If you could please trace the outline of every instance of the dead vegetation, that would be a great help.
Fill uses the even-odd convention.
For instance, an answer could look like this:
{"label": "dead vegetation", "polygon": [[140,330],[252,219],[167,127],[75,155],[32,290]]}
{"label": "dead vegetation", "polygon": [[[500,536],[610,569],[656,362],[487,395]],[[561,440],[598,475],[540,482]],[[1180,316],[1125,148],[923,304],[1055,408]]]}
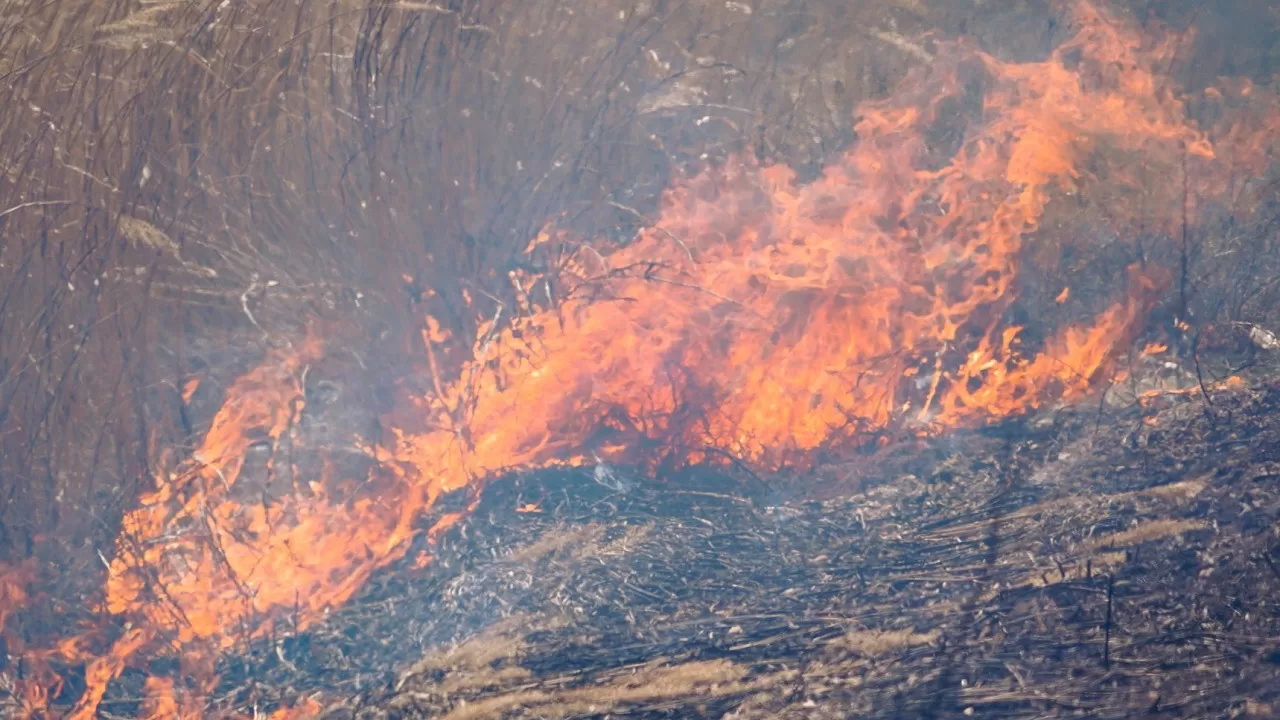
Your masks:
{"label": "dead vegetation", "polygon": [[1091,549],[1105,548],[1109,549],[1130,547],[1166,538],[1179,536],[1187,532],[1204,529],[1207,525],[1202,521],[1187,519],[1180,520],[1166,519],[1158,519],[1139,524],[1129,529],[1119,532],[1092,538],[1085,543],[1085,547]]}
{"label": "dead vegetation", "polygon": [[888,630],[874,631],[852,630],[828,643],[829,648],[852,652],[867,657],[873,657],[915,646],[925,646],[933,644],[938,638],[938,632],[920,633],[909,630]]}
{"label": "dead vegetation", "polygon": [[441,717],[447,720],[477,720],[496,717],[513,710],[528,711],[539,717],[562,718],[606,713],[620,706],[641,703],[650,704],[696,696],[709,699],[725,695],[736,695],[759,687],[772,687],[771,683],[758,681],[750,683],[739,682],[747,671],[727,661],[718,660],[667,666],[650,664],[630,672],[620,674],[611,681],[586,688],[569,689],[552,692],[537,690],[522,691],[485,698],[472,703],[461,704]]}

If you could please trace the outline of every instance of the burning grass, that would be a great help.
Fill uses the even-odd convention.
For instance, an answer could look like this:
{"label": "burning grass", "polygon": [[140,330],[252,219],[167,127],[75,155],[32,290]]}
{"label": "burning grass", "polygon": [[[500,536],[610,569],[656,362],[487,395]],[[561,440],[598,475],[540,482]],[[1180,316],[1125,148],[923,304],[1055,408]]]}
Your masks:
{"label": "burning grass", "polygon": [[[1153,398],[1143,365],[1162,361],[1207,401],[1219,385],[1199,352],[1214,320],[1268,353],[1274,282],[1239,256],[1274,257],[1272,150],[1279,129],[1271,87],[1247,78],[1187,79],[1183,47],[1197,47],[1196,30],[1132,17],[1123,7],[1077,0],[1052,11],[1066,33],[1034,52],[983,42],[927,3],[814,3],[796,24],[784,4],[557,8],[494,1],[277,6],[271,3],[133,5],[84,1],[76,9],[21,5],[0,24],[1,73],[20,100],[0,120],[4,172],[0,274],[7,278],[0,340],[5,552],[44,558],[43,573],[0,573],[0,617],[41,625],[32,597],[93,597],[52,633],[10,633],[23,679],[12,687],[27,713],[71,705],[72,716],[91,717],[128,672],[144,674],[148,713],[240,712],[258,700],[216,692],[218,660],[307,632],[364,591],[377,573],[409,556],[428,576],[441,561],[436,546],[483,508],[485,482],[512,469],[558,468],[592,487],[597,516],[647,505],[649,520],[573,528],[494,553],[530,589],[570,566],[618,563],[659,543],[672,508],[710,507],[747,528],[769,478],[857,464],[856,454],[1075,402],[1125,379],[1136,402]],[[692,688],[658,664],[636,685],[617,676],[601,687],[600,707],[665,703]],[[1073,539],[1078,554],[1204,533],[1194,520],[1162,520]],[[484,700],[464,712],[586,712],[578,689],[536,689]],[[711,663],[703,692],[716,704],[758,687],[737,666]],[[643,479],[718,463],[724,484],[641,492]],[[556,518],[577,501],[538,487],[519,500],[527,523]],[[922,567],[906,583],[965,574]],[[505,687],[525,677],[513,667],[485,681]],[[868,648],[903,628],[865,628]],[[797,634],[751,640],[739,650],[782,644]],[[883,520],[871,501],[858,522]],[[652,592],[623,580],[622,593]],[[758,530],[729,541],[756,544]]]}

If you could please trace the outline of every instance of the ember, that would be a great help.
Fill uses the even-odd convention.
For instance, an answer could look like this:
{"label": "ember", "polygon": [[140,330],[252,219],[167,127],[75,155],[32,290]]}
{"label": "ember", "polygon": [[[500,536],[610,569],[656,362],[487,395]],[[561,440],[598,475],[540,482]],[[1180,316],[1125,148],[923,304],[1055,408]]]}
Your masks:
{"label": "ember", "polygon": [[[881,33],[916,62],[887,93],[856,106],[855,138],[813,178],[765,153],[737,152],[675,177],[661,194],[652,223],[618,243],[576,228],[568,214],[543,213],[525,252],[506,269],[506,296],[462,288],[457,309],[401,268],[414,328],[378,338],[411,337],[403,381],[380,395],[376,430],[364,435],[316,430],[314,368],[349,350],[350,328],[317,310],[304,335],[283,341],[226,387],[198,444],[188,453],[149,434],[148,483],[123,503],[113,546],[96,552],[106,570],[97,607],[61,635],[14,643],[7,651],[21,668],[7,688],[24,714],[89,718],[105,713],[113,684],[129,681],[142,694],[129,702],[138,717],[267,716],[280,720],[318,716],[330,699],[321,693],[259,701],[241,692],[223,706],[211,701],[230,659],[268,650],[289,666],[280,642],[324,626],[390,565],[426,578],[464,560],[438,550],[489,501],[485,486],[504,473],[592,468],[571,494],[628,517],[626,531],[574,530],[566,543],[605,556],[652,542],[640,527],[683,493],[727,504],[734,542],[755,552],[761,498],[745,500],[722,488],[685,488],[672,478],[692,467],[752,478],[802,476],[871,455],[880,463],[896,448],[1099,397],[1097,428],[1110,386],[1129,380],[1133,412],[1243,388],[1237,375],[1205,378],[1188,298],[1189,236],[1242,197],[1241,179],[1267,175],[1280,129],[1280,110],[1266,88],[1226,78],[1195,95],[1177,86],[1169,71],[1194,35],[1136,21],[1101,3],[1077,0],[1063,6],[1071,36],[1035,59],[1003,57],[968,36],[913,38]],[[513,631],[488,638],[511,652],[473,657],[460,650],[406,676],[413,685],[435,672],[481,704],[472,711],[398,687],[381,700],[461,719],[526,707],[562,717],[702,695],[713,705],[791,684],[806,670],[764,668],[767,644],[803,637],[836,658],[905,654],[951,636],[934,613],[915,628],[802,623],[793,637],[777,627],[749,640],[727,619],[711,646],[753,653],[751,664],[705,658],[674,671],[646,649],[635,681],[608,673],[596,690],[516,691],[533,671],[493,664],[530,646]],[[1111,572],[1124,562],[1102,551],[1199,532],[1209,526],[1181,517],[1074,543],[1078,558]],[[1103,234],[1147,242],[1097,281],[1038,277],[1067,256],[1095,257]],[[894,583],[975,583],[973,600],[948,599],[950,611],[969,610],[1001,590],[954,568],[937,566],[918,576],[857,578],[883,601]],[[0,567],[0,627],[34,604],[35,561]],[[558,523],[567,516],[553,486],[530,486],[509,501],[509,523]],[[160,229],[134,220],[133,242],[214,278]],[[189,431],[188,411],[217,381],[197,372],[171,383]],[[1034,560],[1001,576],[1015,588],[1043,587],[1055,570]],[[265,335],[249,300],[278,286],[255,275],[234,304]],[[1179,388],[1150,387],[1146,365],[1167,363],[1189,381]],[[937,519],[930,536],[969,540],[977,526]],[[1106,220],[1094,238],[1069,218],[1078,205]],[[842,537],[869,532],[866,514],[840,515]],[[1259,351],[1275,350],[1272,332],[1255,323],[1248,334]],[[1222,106],[1211,122],[1188,109],[1202,100]],[[456,10],[406,4],[396,12],[456,14]],[[703,544],[719,541],[679,526],[672,533]],[[653,477],[670,482],[671,499],[654,498]],[[1058,585],[1083,574],[1078,563],[1054,576]],[[674,99],[649,100],[653,113],[671,109]],[[967,702],[1004,702],[975,691]],[[552,539],[532,559],[560,551]],[[1274,283],[1238,301],[1269,296]],[[1190,352],[1169,356],[1193,334]],[[1145,415],[1136,426],[1165,427]],[[1106,651],[1111,652],[1109,587]],[[870,525],[898,522],[881,513]]]}

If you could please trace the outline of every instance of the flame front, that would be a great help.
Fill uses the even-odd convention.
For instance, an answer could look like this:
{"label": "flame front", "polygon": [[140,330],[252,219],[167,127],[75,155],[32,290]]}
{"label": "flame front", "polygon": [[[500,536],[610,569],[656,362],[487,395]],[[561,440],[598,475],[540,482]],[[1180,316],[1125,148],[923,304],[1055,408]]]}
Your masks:
{"label": "flame front", "polygon": [[[572,297],[552,310],[524,308],[515,322],[482,327],[472,359],[450,383],[435,360],[443,335],[429,318],[421,372],[433,380],[431,393],[408,398],[386,423],[394,436],[360,488],[336,497],[325,482],[306,483],[272,502],[244,498],[236,489],[246,454],[255,443],[277,444],[304,410],[303,374],[325,351],[317,337],[273,354],[233,386],[201,447],[127,513],[106,584],[106,607],[136,625],[91,661],[79,715],[91,716],[108,683],[135,654],[177,641],[185,666],[209,691],[211,655],[263,634],[286,615],[303,628],[353,596],[374,570],[404,556],[419,517],[442,493],[474,484],[504,469],[580,462],[594,455],[633,463],[661,454],[681,462],[704,460],[713,449],[767,469],[809,461],[817,451],[857,443],[876,433],[921,433],[991,421],[1085,394],[1110,375],[1117,355],[1126,352],[1163,280],[1159,268],[1131,269],[1128,290],[1088,323],[1060,329],[1032,351],[1021,350],[1021,329],[1008,323],[1029,235],[1045,243],[1084,243],[1041,225],[1054,201],[1106,186],[1137,188],[1183,206],[1122,166],[1095,173],[1100,156],[1119,156],[1155,170],[1193,167],[1197,197],[1224,193],[1222,178],[1258,153],[1220,160],[1223,143],[1254,150],[1275,137],[1277,127],[1234,129],[1216,144],[1184,116],[1183,104],[1155,69],[1167,66],[1174,42],[1149,42],[1085,2],[1073,7],[1078,34],[1042,62],[1006,64],[964,42],[938,43],[935,62],[911,75],[889,99],[860,109],[856,142],[815,181],[801,184],[792,170],[740,158],[671,186],[656,223],[626,246],[603,257],[585,239],[548,227],[531,251],[564,250]],[[147,685],[149,717],[194,714],[194,695],[159,677]],[[967,101],[959,144],[939,155],[929,132]],[[92,654],[74,642],[32,657],[84,659]],[[1,580],[0,619],[19,590]],[[33,706],[47,701],[48,689],[35,682],[27,693]],[[464,515],[451,512],[427,532],[433,536]],[[547,280],[516,277],[522,291]]]}
{"label": "flame front", "polygon": [[[1076,12],[1080,33],[1042,63],[1005,64],[964,44],[943,45],[935,64],[915,74],[892,99],[863,109],[855,145],[812,183],[798,184],[792,171],[739,159],[669,189],[658,222],[626,248],[602,258],[571,237],[548,231],[538,241],[572,249],[581,284],[611,277],[591,299],[527,317],[477,348],[478,360],[452,392],[424,399],[439,427],[466,427],[468,440],[446,430],[402,435],[399,451],[426,478],[442,478],[452,486],[506,467],[538,465],[597,454],[618,455],[648,439],[688,452],[712,446],[770,468],[858,438],[859,433],[910,426],[940,428],[1004,417],[1089,391],[1127,341],[1158,285],[1159,272],[1133,278],[1132,291],[1086,327],[1068,327],[1031,358],[1016,353],[1019,329],[1000,324],[1014,298],[1024,237],[1036,229],[1055,192],[1082,192],[1096,181],[1080,168],[1098,145],[1140,154],[1148,163],[1178,163],[1184,152],[1210,162],[1215,152],[1150,70],[1168,47],[1145,50],[1088,4]],[[985,87],[981,114],[971,120],[963,142],[943,163],[930,156],[929,130],[975,81]],[[497,373],[477,371],[496,361]]]}

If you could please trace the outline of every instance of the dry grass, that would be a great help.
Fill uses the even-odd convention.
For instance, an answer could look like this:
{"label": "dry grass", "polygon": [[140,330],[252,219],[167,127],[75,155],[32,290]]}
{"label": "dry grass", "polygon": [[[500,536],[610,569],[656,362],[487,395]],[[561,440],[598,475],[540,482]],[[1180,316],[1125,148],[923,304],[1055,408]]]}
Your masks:
{"label": "dry grass", "polygon": [[508,554],[502,561],[509,564],[530,565],[548,558],[563,556],[570,560],[579,561],[624,553],[646,539],[653,530],[652,525],[631,525],[611,540],[604,539],[608,527],[598,523],[589,523],[581,526],[566,526],[561,529],[548,531],[529,544],[519,547]]}
{"label": "dry grass", "polygon": [[1128,547],[1163,539],[1206,528],[1208,524],[1197,520],[1165,518],[1143,522],[1127,530],[1090,539],[1084,546],[1091,549]]}
{"label": "dry grass", "polygon": [[[460,670],[466,672],[485,670],[500,659],[517,657],[524,645],[523,638],[530,628],[532,619],[524,615],[515,615],[496,623],[475,636],[442,651],[430,654],[410,668],[405,675],[415,675],[437,670]],[[538,627],[551,627],[546,623],[540,623]]]}
{"label": "dry grass", "polygon": [[[1144,489],[1103,495],[1066,495],[1030,505],[1010,514],[1007,519],[1013,521],[1023,521],[1047,514],[1081,514],[1105,509],[1132,505],[1144,507],[1157,503],[1162,507],[1181,507],[1204,491],[1209,483],[1208,478],[1197,478]],[[984,528],[982,522],[957,526],[931,535],[939,539],[970,536],[981,533]],[[1063,471],[1059,465],[1051,465],[1044,471],[1056,475]]]}
{"label": "dry grass", "polygon": [[725,660],[712,660],[674,665],[649,664],[630,674],[623,674],[607,682],[584,688],[559,691],[524,690],[494,696],[460,705],[443,716],[443,720],[475,720],[498,717],[513,710],[523,709],[535,712],[539,717],[558,718],[607,713],[626,704],[657,701],[694,695],[707,699],[728,695],[739,695],[776,684],[782,677],[767,677],[746,681],[747,669]]}
{"label": "dry grass", "polygon": [[[518,709],[534,710],[541,717],[563,718],[588,713],[607,712],[622,705],[684,697],[692,693],[712,697],[741,694],[777,683],[782,676],[767,676],[747,681],[748,669],[723,660],[701,661],[669,664],[659,659],[640,666],[621,670],[598,683],[578,688],[526,690],[531,673],[518,664],[527,647],[527,633],[561,627],[563,623],[519,614],[497,622],[480,633],[448,649],[432,653],[404,673],[405,680],[414,679],[413,688],[400,695],[396,703],[400,710],[418,703],[449,703],[449,699],[488,692],[483,698],[457,702],[443,717],[449,720],[472,720],[496,717]],[[420,679],[433,677],[437,680],[425,683]]]}
{"label": "dry grass", "polygon": [[851,652],[866,657],[873,657],[886,654],[909,647],[934,644],[940,635],[935,631],[920,633],[907,629],[902,630],[852,630],[831,641],[829,648]]}
{"label": "dry grass", "polygon": [[504,558],[505,561],[514,564],[531,564],[569,549],[583,546],[588,543],[598,542],[606,529],[601,525],[592,523],[579,526],[567,526],[558,530],[552,530],[536,538],[533,542],[515,549]]}

